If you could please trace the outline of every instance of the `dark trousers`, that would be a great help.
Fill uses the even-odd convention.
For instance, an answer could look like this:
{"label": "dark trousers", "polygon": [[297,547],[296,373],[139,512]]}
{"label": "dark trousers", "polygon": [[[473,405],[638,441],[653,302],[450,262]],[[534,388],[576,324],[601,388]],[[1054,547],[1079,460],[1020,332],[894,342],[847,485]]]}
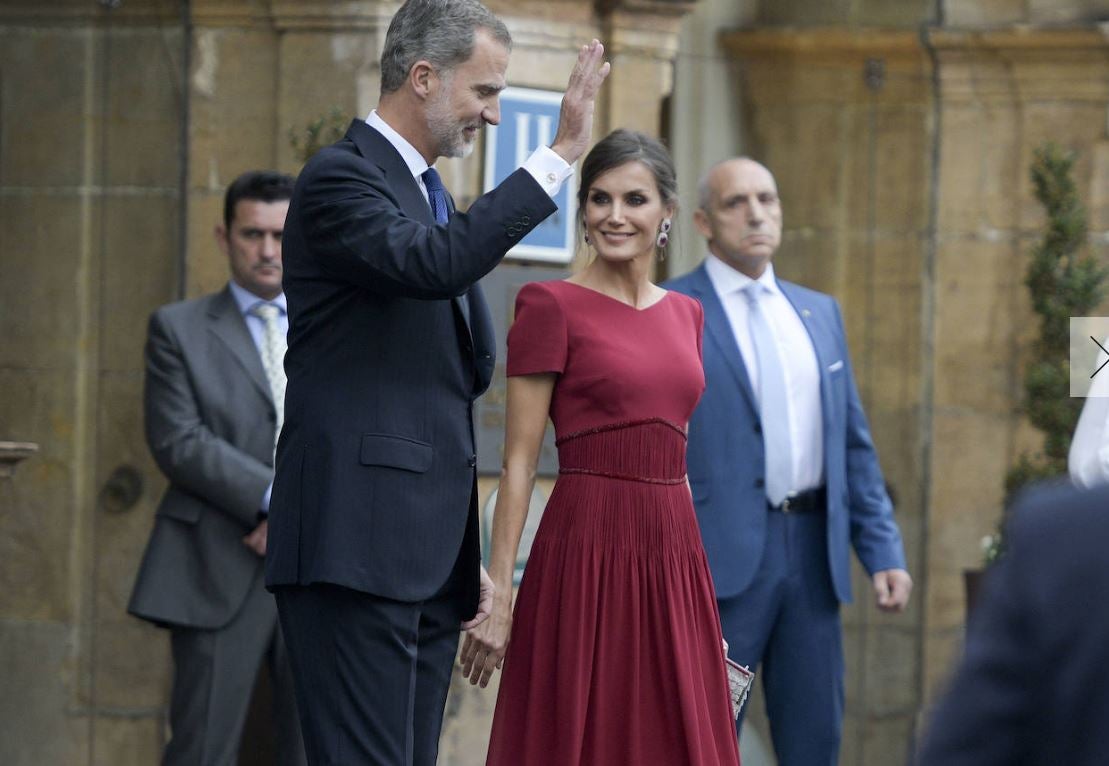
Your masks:
{"label": "dark trousers", "polygon": [[262,662],[268,662],[273,688],[273,711],[279,766],[301,766],[306,762],[299,729],[293,684],[273,598],[262,586],[262,565],[241,609],[228,625],[214,631],[176,627],[171,629],[171,643],[174,662],[174,679],[170,705],[171,738],[163,754],[162,766],[233,766],[236,762],[255,681]]}
{"label": "dark trousers", "polygon": [[417,603],[400,602],[325,583],[274,588],[280,619],[288,642],[308,760],[311,766],[433,766],[436,762],[441,724],[459,639],[463,607],[458,565],[445,586],[433,598]]}
{"label": "dark trousers", "polygon": [[722,624],[731,659],[757,670],[764,690],[773,743],[779,766],[832,766],[838,762],[844,707],[844,666],[839,605],[830,581],[826,544],[826,517],[821,513],[784,513],[769,511],[767,541],[759,571],[752,585],[737,596],[718,600]]}

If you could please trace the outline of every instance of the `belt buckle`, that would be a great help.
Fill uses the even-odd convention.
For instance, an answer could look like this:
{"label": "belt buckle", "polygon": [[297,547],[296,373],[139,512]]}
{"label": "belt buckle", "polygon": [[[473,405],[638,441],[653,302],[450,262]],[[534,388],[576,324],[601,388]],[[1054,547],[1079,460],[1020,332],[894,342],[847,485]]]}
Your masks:
{"label": "belt buckle", "polygon": [[797,492],[789,492],[783,500],[780,506],[781,512],[789,514],[791,511],[791,501],[797,496]]}

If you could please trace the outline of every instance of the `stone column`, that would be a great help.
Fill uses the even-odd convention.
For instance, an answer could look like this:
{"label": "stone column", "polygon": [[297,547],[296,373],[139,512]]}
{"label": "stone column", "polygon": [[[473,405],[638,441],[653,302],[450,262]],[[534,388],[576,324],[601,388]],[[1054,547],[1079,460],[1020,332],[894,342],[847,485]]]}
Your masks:
{"label": "stone column", "polygon": [[926,39],[936,52],[942,101],[938,127],[938,238],[934,264],[934,326],[929,364],[934,380],[927,578],[923,679],[928,697],[941,687],[960,648],[965,613],[961,571],[981,565],[980,538],[994,531],[1001,514],[1004,475],[1020,453],[1039,449],[1040,435],[1015,413],[1022,397],[1024,358],[1038,330],[1023,280],[1032,245],[1041,235],[1045,214],[1033,195],[1029,174],[1034,149],[1050,140],[1077,151],[1076,186],[1089,212],[1089,250],[1103,260],[1109,253],[1109,141],[1106,106],[1109,101],[1109,38],[1097,27],[1045,28],[1024,25],[987,31],[934,30]]}
{"label": "stone column", "polygon": [[137,512],[109,513],[100,503],[102,488],[116,468],[127,463],[157,476],[143,444],[140,419],[142,347],[146,317],[154,307],[175,297],[181,208],[179,193],[184,36],[180,2],[126,0],[123,4],[92,0],[7,0],[0,4],[0,315],[0,422],[6,432],[39,443],[41,452],[4,483],[15,500],[0,517],[0,657],[5,693],[0,704],[0,762],[14,765],[155,762],[164,736],[161,713],[167,652],[156,631],[125,614],[124,606],[153,513],[153,496]]}
{"label": "stone column", "polygon": [[604,36],[613,68],[607,83],[603,125],[605,133],[617,128],[635,129],[654,135],[661,133],[669,116],[663,112],[664,101],[673,90],[673,64],[678,52],[679,35],[682,18],[696,6],[693,0],[601,0],[597,4]]}

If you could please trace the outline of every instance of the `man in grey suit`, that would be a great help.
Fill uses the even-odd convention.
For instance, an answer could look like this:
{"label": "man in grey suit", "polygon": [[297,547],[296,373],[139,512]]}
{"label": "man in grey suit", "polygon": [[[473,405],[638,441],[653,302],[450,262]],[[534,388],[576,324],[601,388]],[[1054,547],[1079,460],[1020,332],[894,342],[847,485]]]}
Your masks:
{"label": "man in grey suit", "polygon": [[273,599],[262,585],[275,441],[283,416],[285,378],[282,366],[288,324],[282,287],[281,240],[294,181],[288,176],[265,170],[245,173],[230,185],[225,196],[224,223],[216,228],[216,240],[230,262],[231,280],[220,292],[161,307],[149,320],[144,395],[145,433],[152,455],[170,483],[159,506],[128,609],[129,613],[170,629],[175,672],[170,707],[171,738],[163,754],[163,765],[224,766],[235,763],[257,670],[266,660],[273,680],[278,763],[290,765],[305,763],[290,674]]}

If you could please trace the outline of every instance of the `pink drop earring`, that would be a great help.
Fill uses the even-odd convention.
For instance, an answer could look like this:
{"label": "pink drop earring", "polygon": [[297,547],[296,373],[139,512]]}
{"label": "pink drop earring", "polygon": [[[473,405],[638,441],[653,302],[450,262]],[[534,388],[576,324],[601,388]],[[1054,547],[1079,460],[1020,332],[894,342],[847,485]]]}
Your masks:
{"label": "pink drop earring", "polygon": [[[660,226],[660,230],[656,240],[656,244],[660,251],[665,251],[669,241],[669,232],[672,227],[671,218],[664,218]],[[660,252],[660,260],[665,258],[665,252]]]}

